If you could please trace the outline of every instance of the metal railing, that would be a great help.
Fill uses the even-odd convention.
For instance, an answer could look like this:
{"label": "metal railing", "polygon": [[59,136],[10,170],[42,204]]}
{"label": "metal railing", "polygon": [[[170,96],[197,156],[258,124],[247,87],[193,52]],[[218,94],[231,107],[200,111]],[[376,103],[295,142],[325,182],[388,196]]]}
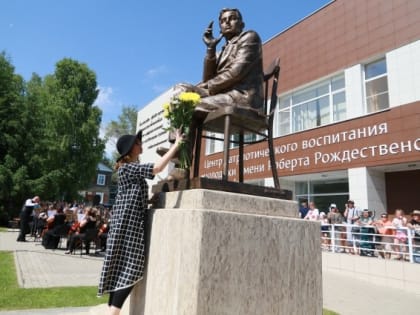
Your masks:
{"label": "metal railing", "polygon": [[363,226],[359,225],[341,224],[328,224],[322,223],[321,228],[322,249],[334,252],[348,252],[365,256],[389,258],[393,255],[397,255],[402,260],[408,259],[411,263],[420,263],[420,233],[416,236],[415,232],[419,233],[420,231],[406,227],[396,228],[391,226],[382,227],[393,231],[388,234],[380,234],[376,227],[372,225]]}

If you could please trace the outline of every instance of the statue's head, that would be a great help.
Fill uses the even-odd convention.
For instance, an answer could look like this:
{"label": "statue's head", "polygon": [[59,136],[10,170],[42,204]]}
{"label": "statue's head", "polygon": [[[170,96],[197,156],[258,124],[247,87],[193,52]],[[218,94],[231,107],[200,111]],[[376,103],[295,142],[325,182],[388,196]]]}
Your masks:
{"label": "statue's head", "polygon": [[219,24],[220,30],[224,37],[229,40],[231,38],[241,33],[245,26],[243,21],[242,16],[239,10],[234,8],[225,8],[220,11],[219,18]]}

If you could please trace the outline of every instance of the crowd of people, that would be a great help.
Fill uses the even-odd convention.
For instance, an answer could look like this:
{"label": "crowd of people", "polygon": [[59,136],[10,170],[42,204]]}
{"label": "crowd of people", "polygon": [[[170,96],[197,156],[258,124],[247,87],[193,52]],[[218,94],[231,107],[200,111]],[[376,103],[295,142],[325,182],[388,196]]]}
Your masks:
{"label": "crowd of people", "polygon": [[26,201],[21,211],[20,218],[20,232],[17,241],[22,242],[27,241],[27,235],[36,241],[40,241],[46,249],[56,249],[64,246],[60,243],[65,240],[66,254],[72,254],[76,248],[84,247],[88,255],[91,243],[95,243],[97,251],[105,251],[107,233],[109,229],[110,210],[102,206],[93,207],[82,203],[75,203],[71,204],[57,201],[51,202],[41,202],[38,195]]}
{"label": "crowd of people", "polygon": [[322,249],[328,251],[347,253],[363,256],[377,257],[383,259],[410,260],[409,253],[409,248],[411,248],[413,253],[414,261],[420,263],[420,210],[412,210],[408,219],[403,209],[396,209],[393,215],[383,212],[378,219],[374,210],[356,208],[354,200],[348,200],[343,211],[339,210],[336,204],[332,203],[326,212],[318,210],[314,202],[302,202],[299,210],[300,218],[307,220],[321,221],[321,231]]}

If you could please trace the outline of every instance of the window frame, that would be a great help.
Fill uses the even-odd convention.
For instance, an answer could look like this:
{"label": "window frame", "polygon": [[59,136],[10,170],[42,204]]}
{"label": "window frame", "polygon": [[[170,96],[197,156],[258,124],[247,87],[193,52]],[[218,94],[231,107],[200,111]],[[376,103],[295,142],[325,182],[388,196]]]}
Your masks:
{"label": "window frame", "polygon": [[[277,136],[283,136],[323,126],[346,119],[346,110],[341,110],[336,107],[343,104],[346,109],[346,95],[345,76],[344,71],[333,75],[291,92],[285,94],[279,97],[277,109],[275,117],[275,127],[274,134]],[[297,127],[297,121],[294,115],[299,107],[305,106],[308,108],[301,111],[303,116],[308,116],[311,112],[315,112],[315,125],[311,124],[308,119],[301,121],[301,126]],[[308,94],[314,94],[314,96],[294,103],[294,98],[299,97],[305,92]],[[344,95],[344,102],[334,104],[334,97],[341,94]],[[322,113],[328,106],[328,115]],[[323,106],[322,102],[328,99],[328,104]],[[279,119],[283,114],[283,118],[288,117],[286,123],[284,119]],[[338,87],[333,87],[339,82]],[[327,116],[329,121],[324,121]],[[308,109],[311,105],[312,110]]]}
{"label": "window frame", "polygon": [[96,184],[99,186],[106,186],[106,175],[104,174],[98,173],[97,175]]}
{"label": "window frame", "polygon": [[[389,94],[388,73],[386,57],[383,57],[367,63],[363,65],[363,77],[364,105],[365,113],[367,114],[374,113],[380,111],[389,109],[390,105],[389,100]],[[368,96],[368,84],[374,82],[379,82],[379,80],[383,79],[385,78],[386,87],[386,91],[381,91],[374,94],[373,93]],[[380,73],[370,77],[366,78],[368,72],[367,67],[372,65],[377,64],[383,60],[385,68],[385,72]],[[384,103],[385,107],[380,105],[383,103],[376,103],[376,107],[368,101],[376,97],[382,97],[387,96],[387,104]]]}

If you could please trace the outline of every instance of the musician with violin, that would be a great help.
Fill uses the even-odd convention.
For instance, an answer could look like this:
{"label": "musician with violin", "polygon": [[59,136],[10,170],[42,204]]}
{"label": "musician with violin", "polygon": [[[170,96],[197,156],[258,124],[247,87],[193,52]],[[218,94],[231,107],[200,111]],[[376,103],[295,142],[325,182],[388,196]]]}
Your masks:
{"label": "musician with violin", "polygon": [[43,234],[42,241],[42,245],[47,249],[56,249],[59,243],[61,235],[65,235],[67,233],[66,216],[64,213],[62,206],[59,206],[56,212],[53,216],[48,217],[47,222],[47,229]]}
{"label": "musician with violin", "polygon": [[97,233],[96,234],[97,214],[97,209],[93,207],[87,206],[84,210],[85,214],[82,220],[73,225],[70,231],[68,239],[68,249],[64,254],[72,254],[76,247],[82,243],[80,242],[86,242],[86,249],[89,253],[89,247],[91,239],[87,239],[88,234],[87,233],[91,234],[90,231],[95,233],[91,233],[96,237]]}
{"label": "musician with violin", "polygon": [[106,242],[108,234],[109,228],[109,223],[107,219],[100,227],[98,233],[98,243],[99,247],[102,252],[106,250]]}
{"label": "musician with violin", "polygon": [[35,222],[34,220],[35,228],[35,236],[36,238],[44,236],[43,235],[43,231],[47,229],[47,222],[48,216],[46,210],[43,210],[37,215],[36,220]]}

